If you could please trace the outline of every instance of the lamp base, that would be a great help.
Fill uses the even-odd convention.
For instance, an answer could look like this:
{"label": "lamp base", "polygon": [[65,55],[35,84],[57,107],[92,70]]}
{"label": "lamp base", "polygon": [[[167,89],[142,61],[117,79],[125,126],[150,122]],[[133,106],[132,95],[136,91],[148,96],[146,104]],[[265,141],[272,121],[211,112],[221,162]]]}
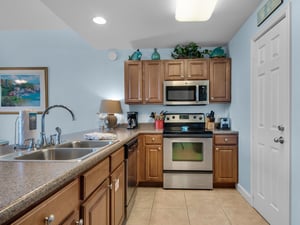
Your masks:
{"label": "lamp base", "polygon": [[104,121],[108,129],[113,129],[117,127],[117,117],[113,114],[108,114]]}

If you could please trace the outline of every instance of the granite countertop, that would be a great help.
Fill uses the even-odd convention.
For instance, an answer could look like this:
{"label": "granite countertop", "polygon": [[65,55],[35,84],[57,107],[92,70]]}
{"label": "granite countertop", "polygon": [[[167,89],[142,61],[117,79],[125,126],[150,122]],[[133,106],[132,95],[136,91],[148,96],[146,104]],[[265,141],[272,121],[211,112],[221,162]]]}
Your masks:
{"label": "granite countertop", "polygon": [[[34,206],[52,193],[58,190],[87,170],[118,149],[131,139],[142,133],[162,133],[163,129],[155,129],[154,124],[140,124],[138,129],[117,128],[112,132],[116,134],[119,141],[112,145],[80,162],[35,162],[29,161],[25,162],[9,161],[0,161],[0,224],[5,224],[11,222],[11,219],[18,215],[28,208]],[[69,134],[63,136],[63,140],[67,141],[78,140],[83,140],[83,135],[86,133],[98,131],[96,130],[90,130]],[[11,153],[15,150],[12,145],[0,147],[0,155]],[[220,133],[223,131],[216,131],[216,133]]]}

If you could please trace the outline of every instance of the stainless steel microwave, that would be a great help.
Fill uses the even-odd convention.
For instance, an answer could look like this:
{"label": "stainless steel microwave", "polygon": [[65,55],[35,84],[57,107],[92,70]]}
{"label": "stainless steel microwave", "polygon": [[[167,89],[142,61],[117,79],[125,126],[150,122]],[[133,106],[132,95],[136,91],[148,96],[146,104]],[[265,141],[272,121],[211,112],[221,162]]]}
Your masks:
{"label": "stainless steel microwave", "polygon": [[185,81],[164,81],[164,105],[204,105],[209,103],[209,80],[189,80]]}

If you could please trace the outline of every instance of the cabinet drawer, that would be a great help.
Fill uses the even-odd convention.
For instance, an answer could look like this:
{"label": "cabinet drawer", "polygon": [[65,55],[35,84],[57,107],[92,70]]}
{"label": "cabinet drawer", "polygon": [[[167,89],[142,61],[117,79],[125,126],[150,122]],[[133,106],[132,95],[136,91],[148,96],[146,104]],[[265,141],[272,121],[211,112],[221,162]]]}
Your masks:
{"label": "cabinet drawer", "polygon": [[162,142],[162,135],[145,135],[145,144],[161,144]]}
{"label": "cabinet drawer", "polygon": [[91,169],[85,173],[81,176],[82,187],[81,192],[81,199],[85,199],[102,183],[109,175],[109,159],[107,156],[107,158]]}
{"label": "cabinet drawer", "polygon": [[216,144],[220,144],[225,145],[223,144],[227,145],[225,144],[232,145],[236,145],[238,141],[238,136],[236,135],[227,135],[229,134],[219,135],[219,134],[214,136],[214,143]]}
{"label": "cabinet drawer", "polygon": [[111,154],[110,158],[111,162],[111,170],[110,170],[111,172],[115,170],[124,160],[124,147],[121,148],[112,154]]}
{"label": "cabinet drawer", "polygon": [[53,195],[30,211],[13,223],[13,225],[45,224],[45,217],[49,217],[51,214],[55,218],[51,225],[57,225],[63,222],[66,218],[66,217],[79,208],[79,189],[80,187],[78,178],[71,183]]}

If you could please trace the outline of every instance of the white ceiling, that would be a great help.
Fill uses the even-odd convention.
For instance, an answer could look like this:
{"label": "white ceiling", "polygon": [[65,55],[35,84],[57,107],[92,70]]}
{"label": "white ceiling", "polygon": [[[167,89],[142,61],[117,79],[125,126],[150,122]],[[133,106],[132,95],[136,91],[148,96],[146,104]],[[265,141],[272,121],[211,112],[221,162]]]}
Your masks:
{"label": "white ceiling", "polygon": [[[79,34],[94,47],[98,49],[112,49],[161,48],[172,48],[179,43],[187,43],[192,41],[197,43],[201,46],[217,46],[227,44],[240,27],[263,0],[218,0],[215,10],[210,20],[206,22],[180,23],[175,20],[175,0],[75,0],[0,0],[0,30],[39,29],[47,30],[52,29],[65,29],[70,28]],[[102,26],[97,25],[92,22],[93,16],[104,16],[108,21],[106,25]]]}

